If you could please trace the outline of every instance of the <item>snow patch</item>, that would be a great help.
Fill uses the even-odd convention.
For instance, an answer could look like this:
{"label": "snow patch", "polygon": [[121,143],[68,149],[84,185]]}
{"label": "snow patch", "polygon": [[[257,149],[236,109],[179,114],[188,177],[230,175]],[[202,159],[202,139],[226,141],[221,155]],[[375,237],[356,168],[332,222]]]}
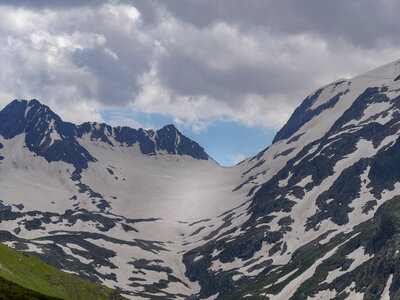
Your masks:
{"label": "snow patch", "polygon": [[387,282],[384,290],[381,296],[381,300],[390,300],[390,289],[392,282],[393,278],[393,274],[392,273],[389,277],[388,281]]}
{"label": "snow patch", "polygon": [[347,273],[352,271],[366,262],[373,257],[368,254],[365,253],[364,247],[360,247],[356,249],[356,250],[349,254],[347,256],[348,259],[352,259],[353,261],[349,268],[345,271],[341,271],[340,268],[337,269],[329,272],[324,282],[328,283],[328,284],[332,283],[335,279]]}

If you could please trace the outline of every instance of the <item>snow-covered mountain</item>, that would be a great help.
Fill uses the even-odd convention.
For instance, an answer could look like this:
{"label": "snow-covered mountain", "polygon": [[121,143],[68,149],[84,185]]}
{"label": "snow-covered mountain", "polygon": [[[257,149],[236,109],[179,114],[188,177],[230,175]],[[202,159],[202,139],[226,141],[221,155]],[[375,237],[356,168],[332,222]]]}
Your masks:
{"label": "snow-covered mountain", "polygon": [[400,60],[351,79],[342,79],[320,88],[305,99],[275,138],[273,144],[255,156],[231,168],[221,167],[210,158],[199,145],[183,135],[173,126],[169,125],[155,132],[93,123],[79,125],[63,122],[52,110],[36,101],[15,100],[0,112],[0,239],[8,245],[35,254],[51,265],[118,289],[131,299],[263,299],[347,299],[394,299],[400,296],[400,258],[399,254],[400,200]]}

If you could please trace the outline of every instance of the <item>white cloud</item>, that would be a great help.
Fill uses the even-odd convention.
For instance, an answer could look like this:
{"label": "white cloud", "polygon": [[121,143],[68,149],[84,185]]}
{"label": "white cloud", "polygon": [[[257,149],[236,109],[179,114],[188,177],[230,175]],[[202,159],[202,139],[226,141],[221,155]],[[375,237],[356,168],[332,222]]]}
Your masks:
{"label": "white cloud", "polygon": [[246,158],[243,154],[232,154],[228,156],[230,161],[231,161],[233,165],[235,165],[242,161]]}
{"label": "white cloud", "polygon": [[[131,118],[127,118],[119,117],[117,118],[113,118],[109,121],[107,123],[112,126],[114,127],[121,126],[126,126],[137,129],[142,128],[147,129],[148,127],[133,119]],[[151,126],[150,128],[152,128]]]}
{"label": "white cloud", "polygon": [[[134,111],[169,115],[182,127],[201,132],[214,122],[224,120],[276,130],[283,125],[294,109],[306,95],[315,89],[340,77],[349,77],[398,58],[398,45],[383,40],[374,47],[363,47],[346,37],[346,33],[334,35],[307,29],[287,30],[268,24],[255,23],[251,26],[243,26],[249,19],[247,10],[242,18],[234,14],[217,18],[212,11],[208,12],[210,21],[201,26],[183,15],[168,10],[159,3],[148,2],[154,16],[153,21],[146,24],[147,13],[126,2],[116,1],[106,2],[93,7],[82,5],[78,7],[60,8],[54,7],[38,9],[0,5],[0,96],[0,105],[4,105],[14,98],[37,98],[51,106],[67,120],[78,122],[102,120],[99,112],[107,108],[128,107]],[[142,125],[128,117],[112,120],[137,127]]]}
{"label": "white cloud", "polygon": [[88,120],[98,122],[104,122],[101,113],[101,105],[95,102],[83,101],[76,101],[72,102],[67,105],[60,101],[56,101],[52,100],[53,101],[45,101],[48,106],[58,114],[62,116],[63,120],[75,123],[80,124]]}
{"label": "white cloud", "polygon": [[140,17],[141,17],[140,13],[134,6],[130,5],[116,4],[108,3],[101,6],[99,10],[99,14],[102,18],[106,19],[109,25],[116,28],[118,30],[125,30],[129,34],[133,28],[135,28],[140,22]]}
{"label": "white cloud", "polygon": [[118,58],[117,54],[108,48],[106,48],[105,47],[104,52],[115,60],[118,60]]}

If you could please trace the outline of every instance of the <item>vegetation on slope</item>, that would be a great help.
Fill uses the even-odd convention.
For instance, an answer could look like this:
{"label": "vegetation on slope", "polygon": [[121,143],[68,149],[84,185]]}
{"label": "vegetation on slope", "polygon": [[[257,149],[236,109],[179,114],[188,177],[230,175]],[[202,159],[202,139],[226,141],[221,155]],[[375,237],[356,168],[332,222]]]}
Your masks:
{"label": "vegetation on slope", "polygon": [[5,279],[1,277],[0,278],[0,299],[6,299],[35,300],[52,300],[61,299],[59,298],[44,295],[40,293],[23,287]]}
{"label": "vegetation on slope", "polygon": [[[19,299],[56,299],[54,298],[69,299],[124,299],[116,291],[101,285],[80,278],[71,274],[63,272],[44,263],[35,257],[19,252],[0,243],[0,276],[7,280],[1,283],[1,289],[0,293],[16,292],[22,294],[26,292],[24,298],[16,297]],[[17,285],[11,285],[8,281],[15,283]],[[49,296],[41,295],[42,293]],[[32,292],[36,291],[40,293]]]}

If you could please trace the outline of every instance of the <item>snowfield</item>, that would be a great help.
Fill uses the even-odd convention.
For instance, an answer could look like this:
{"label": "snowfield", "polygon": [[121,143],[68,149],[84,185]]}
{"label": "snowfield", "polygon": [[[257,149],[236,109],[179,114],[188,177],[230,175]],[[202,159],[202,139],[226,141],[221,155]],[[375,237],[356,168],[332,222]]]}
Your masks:
{"label": "snowfield", "polygon": [[[48,161],[42,151],[69,139],[59,131],[60,123],[50,118],[39,143],[38,153],[29,149],[26,130],[10,138],[0,137],[0,186],[3,216],[0,225],[0,230],[8,233],[6,244],[37,255],[42,258],[57,251],[65,256],[56,263],[63,270],[98,281],[112,288],[121,289],[124,296],[134,299],[147,299],[155,296],[180,299],[200,295],[204,299],[216,299],[222,294],[204,290],[198,278],[187,268],[193,251],[192,264],[199,264],[209,275],[229,274],[235,287],[247,278],[254,279],[269,265],[272,272],[287,264],[296,250],[312,242],[322,247],[338,236],[351,232],[358,225],[372,218],[380,206],[400,193],[400,181],[389,187],[378,186],[371,178],[374,162],[380,154],[395,146],[400,134],[395,119],[399,113],[400,80],[394,80],[400,73],[400,62],[395,62],[349,80],[339,80],[312,93],[303,103],[287,124],[297,124],[296,130],[283,128],[279,139],[259,154],[233,167],[222,167],[210,158],[201,159],[185,154],[169,153],[161,148],[150,154],[143,154],[144,144],[118,141],[116,129],[90,123],[90,131],[74,137],[74,141],[94,158],[76,174],[78,168],[64,158]],[[280,278],[275,284],[287,282],[278,293],[267,295],[272,299],[289,299],[305,281],[316,274],[319,266],[332,257],[356,234],[338,243],[320,255],[301,276],[294,276],[299,269],[295,268]],[[329,271],[321,284],[327,285],[361,267],[375,257],[360,246],[345,257],[353,261],[346,270],[338,268]],[[328,287],[317,291],[307,299],[326,299],[347,292],[349,299],[363,298],[355,282],[350,281],[343,292]],[[360,186],[346,202],[337,187],[339,180],[346,182],[347,175]],[[393,273],[385,283],[381,299],[389,299]],[[156,144],[161,133],[145,132],[144,136]],[[177,149],[182,142],[182,136],[176,135],[173,146]],[[242,248],[236,246],[235,241],[248,239]],[[249,232],[261,239],[260,244],[251,240]],[[32,111],[29,105],[23,110],[26,119]],[[263,295],[272,286],[268,283],[258,294]],[[367,126],[382,126],[377,130],[363,130]],[[232,247],[229,256],[221,245]],[[321,166],[326,167],[326,173],[319,173]],[[255,247],[244,250],[252,241]]]}

